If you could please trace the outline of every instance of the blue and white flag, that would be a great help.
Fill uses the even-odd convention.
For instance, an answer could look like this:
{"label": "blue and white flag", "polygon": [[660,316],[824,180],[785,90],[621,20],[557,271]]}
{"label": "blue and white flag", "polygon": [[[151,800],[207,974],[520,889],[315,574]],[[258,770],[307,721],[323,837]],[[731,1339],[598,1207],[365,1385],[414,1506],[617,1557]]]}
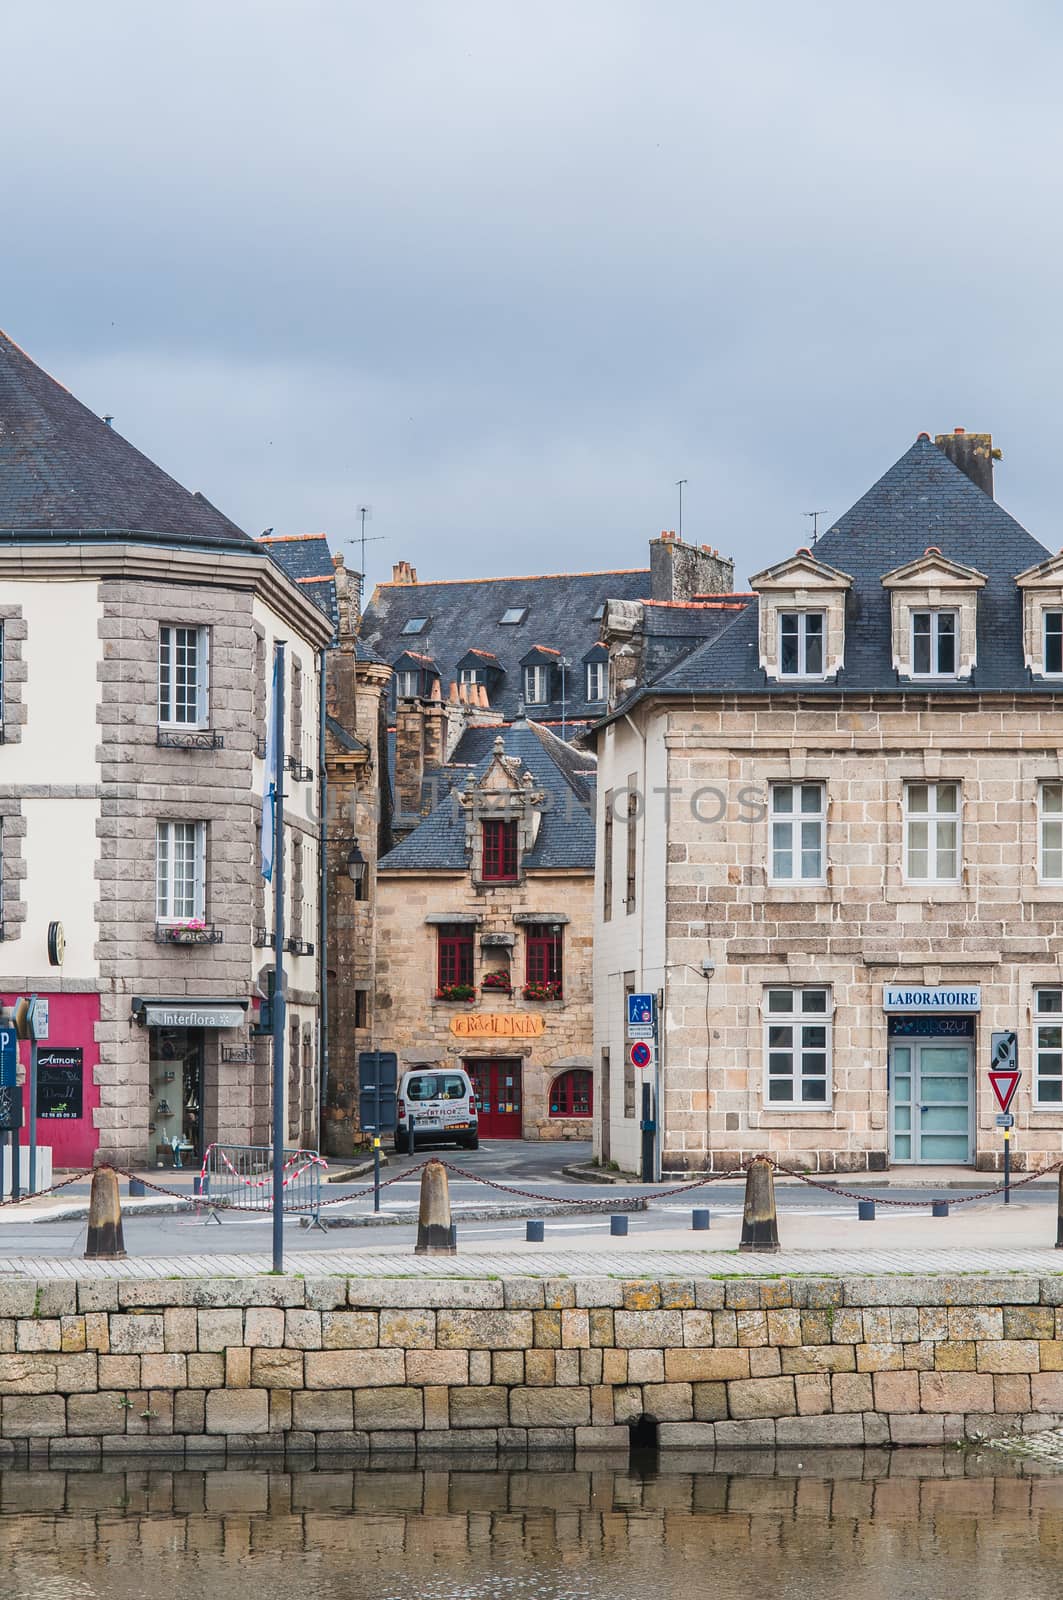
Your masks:
{"label": "blue and white flag", "polygon": [[267,714],[267,727],[264,769],[261,833],[261,876],[268,881],[272,881],[275,839],[275,813],[278,778],[278,756],[276,732],[276,711],[279,689],[280,656],[275,650],[272,685]]}

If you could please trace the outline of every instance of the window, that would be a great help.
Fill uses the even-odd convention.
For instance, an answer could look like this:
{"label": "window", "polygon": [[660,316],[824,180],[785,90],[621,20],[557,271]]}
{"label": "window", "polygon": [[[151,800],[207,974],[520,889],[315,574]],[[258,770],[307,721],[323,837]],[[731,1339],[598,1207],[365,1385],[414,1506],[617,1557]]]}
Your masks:
{"label": "window", "polygon": [[499,620],[499,624],[509,626],[522,624],[527,616],[527,607],[514,607],[506,609]]}
{"label": "window", "polygon": [[366,1029],[368,1025],[368,991],[363,988],[357,988],[353,991],[354,1007],[353,1025],[355,1029]]}
{"label": "window", "polygon": [[525,699],[528,704],[547,704],[550,700],[550,668],[546,665],[525,666],[524,673]]}
{"label": "window", "polygon": [[589,702],[599,702],[605,700],[606,682],[606,661],[586,663],[586,697]]}
{"label": "window", "polygon": [[442,1100],[467,1100],[469,1092],[465,1079],[459,1074],[439,1073],[441,1074],[421,1074],[408,1078],[406,1086],[406,1097],[412,1102],[418,1103]]}
{"label": "window", "polygon": [[959,785],[951,782],[941,783],[908,783],[905,788],[905,876],[909,882],[955,882],[959,880],[960,854]]}
{"label": "window", "polygon": [[626,892],[625,903],[627,914],[635,913],[637,902],[637,818],[639,806],[639,799],[637,787],[637,774],[630,774],[628,779],[627,790],[626,832]]}
{"label": "window", "polygon": [[1063,1102],[1063,988],[1035,988],[1034,995],[1035,1029],[1035,1083],[1034,1104],[1041,1106],[1060,1106]]}
{"label": "window", "polygon": [[156,856],[156,917],[159,922],[173,922],[203,918],[205,898],[205,852],[206,824],[202,822],[158,822],[157,827]]}
{"label": "window", "polygon": [[781,612],[779,618],[780,636],[779,659],[781,676],[816,677],[823,675],[825,618],[824,612]]}
{"label": "window", "polygon": [[602,868],[603,872],[603,920],[610,920],[612,913],[613,885],[614,813],[614,790],[608,790],[604,798],[603,841]]}
{"label": "window", "polygon": [[826,988],[772,988],[766,990],[765,1016],[766,1104],[827,1106],[830,1097],[829,1080],[831,1016],[830,994]]}
{"label": "window", "polygon": [[549,1105],[549,1117],[591,1117],[593,1107],[593,1075],[590,1070],[569,1070],[555,1079],[550,1088]]}
{"label": "window", "polygon": [[951,611],[913,611],[911,615],[912,639],[912,676],[953,677],[957,674],[957,612]]}
{"label": "window", "polygon": [[1063,783],[1041,783],[1039,791],[1040,813],[1040,851],[1039,874],[1041,881],[1051,883],[1063,881]]}
{"label": "window", "polygon": [[518,875],[518,855],[517,822],[492,819],[482,822],[482,881],[515,882]]}
{"label": "window", "polygon": [[422,633],[426,629],[428,622],[428,618],[424,617],[415,617],[407,620],[401,631],[402,635],[417,635]]}
{"label": "window", "polygon": [[207,696],[207,629],[163,624],[159,631],[158,678],[158,719],[160,724],[183,726],[205,725],[208,717]]}
{"label": "window", "polygon": [[1044,671],[1045,675],[1063,675],[1063,610],[1044,610],[1043,615],[1043,627]]}
{"label": "window", "polygon": [[526,983],[527,987],[550,991],[557,998],[561,997],[563,982],[563,939],[562,924],[530,926],[526,938]]}
{"label": "window", "polygon": [[396,698],[401,699],[418,697],[420,693],[420,681],[421,675],[417,670],[407,669],[395,673]]}
{"label": "window", "polygon": [[459,674],[459,682],[466,685],[478,685],[485,682],[485,678],[481,669],[477,668],[461,668]]}
{"label": "window", "polygon": [[825,874],[824,832],[825,828],[825,792],[822,783],[772,784],[771,792],[771,880],[776,883],[823,881]]}
{"label": "window", "polygon": [[438,946],[437,977],[439,990],[456,985],[471,987],[473,982],[473,969],[474,947],[472,924],[440,924],[438,935]]}

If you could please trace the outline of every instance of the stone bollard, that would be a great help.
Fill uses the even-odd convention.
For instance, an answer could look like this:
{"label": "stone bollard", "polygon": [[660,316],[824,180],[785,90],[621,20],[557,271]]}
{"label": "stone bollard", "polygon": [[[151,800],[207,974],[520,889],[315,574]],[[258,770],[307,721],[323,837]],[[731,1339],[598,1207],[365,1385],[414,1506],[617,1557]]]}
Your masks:
{"label": "stone bollard", "polygon": [[86,1250],[84,1259],[113,1259],[125,1257],[123,1232],[117,1171],[109,1167],[98,1167],[92,1174]]}
{"label": "stone bollard", "polygon": [[772,1162],[762,1157],[752,1159],[747,1171],[745,1199],[739,1251],[758,1252],[777,1252],[779,1245]]}
{"label": "stone bollard", "polygon": [[437,1160],[429,1160],[422,1170],[418,1230],[415,1254],[456,1255],[456,1240],[451,1218],[448,1181],[445,1167]]}

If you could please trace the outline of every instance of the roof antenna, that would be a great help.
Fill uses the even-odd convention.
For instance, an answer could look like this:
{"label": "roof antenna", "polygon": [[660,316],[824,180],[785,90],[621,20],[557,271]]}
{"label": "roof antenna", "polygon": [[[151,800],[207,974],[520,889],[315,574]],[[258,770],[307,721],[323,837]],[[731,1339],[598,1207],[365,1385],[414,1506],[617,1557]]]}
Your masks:
{"label": "roof antenna", "polygon": [[676,486],[679,491],[679,508],[678,531],[678,537],[682,542],[683,520],[683,488],[687,484],[688,480],[684,478],[676,481]]}
{"label": "roof antenna", "polygon": [[807,518],[813,519],[813,528],[812,545],[814,549],[818,541],[818,516],[827,514],[825,508],[819,508],[821,509],[809,511],[802,514]]}
{"label": "roof antenna", "polygon": [[360,548],[358,581],[359,587],[359,607],[364,597],[366,562],[366,544],[370,542],[384,542],[388,536],[366,537],[366,521],[372,519],[372,507],[368,505],[362,505],[357,508],[360,521],[360,532],[356,539],[347,539],[341,542],[347,547],[357,542]]}

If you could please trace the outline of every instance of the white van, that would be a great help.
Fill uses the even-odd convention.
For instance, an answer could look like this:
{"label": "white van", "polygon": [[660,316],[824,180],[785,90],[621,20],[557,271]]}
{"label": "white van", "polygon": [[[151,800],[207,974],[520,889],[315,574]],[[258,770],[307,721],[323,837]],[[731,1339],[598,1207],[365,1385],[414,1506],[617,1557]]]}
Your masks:
{"label": "white van", "polygon": [[478,1118],[475,1092],[466,1071],[456,1068],[418,1069],[405,1072],[399,1083],[394,1148],[396,1153],[405,1154],[410,1150],[410,1121],[414,1122],[415,1151],[431,1144],[452,1143],[468,1149],[478,1149]]}

